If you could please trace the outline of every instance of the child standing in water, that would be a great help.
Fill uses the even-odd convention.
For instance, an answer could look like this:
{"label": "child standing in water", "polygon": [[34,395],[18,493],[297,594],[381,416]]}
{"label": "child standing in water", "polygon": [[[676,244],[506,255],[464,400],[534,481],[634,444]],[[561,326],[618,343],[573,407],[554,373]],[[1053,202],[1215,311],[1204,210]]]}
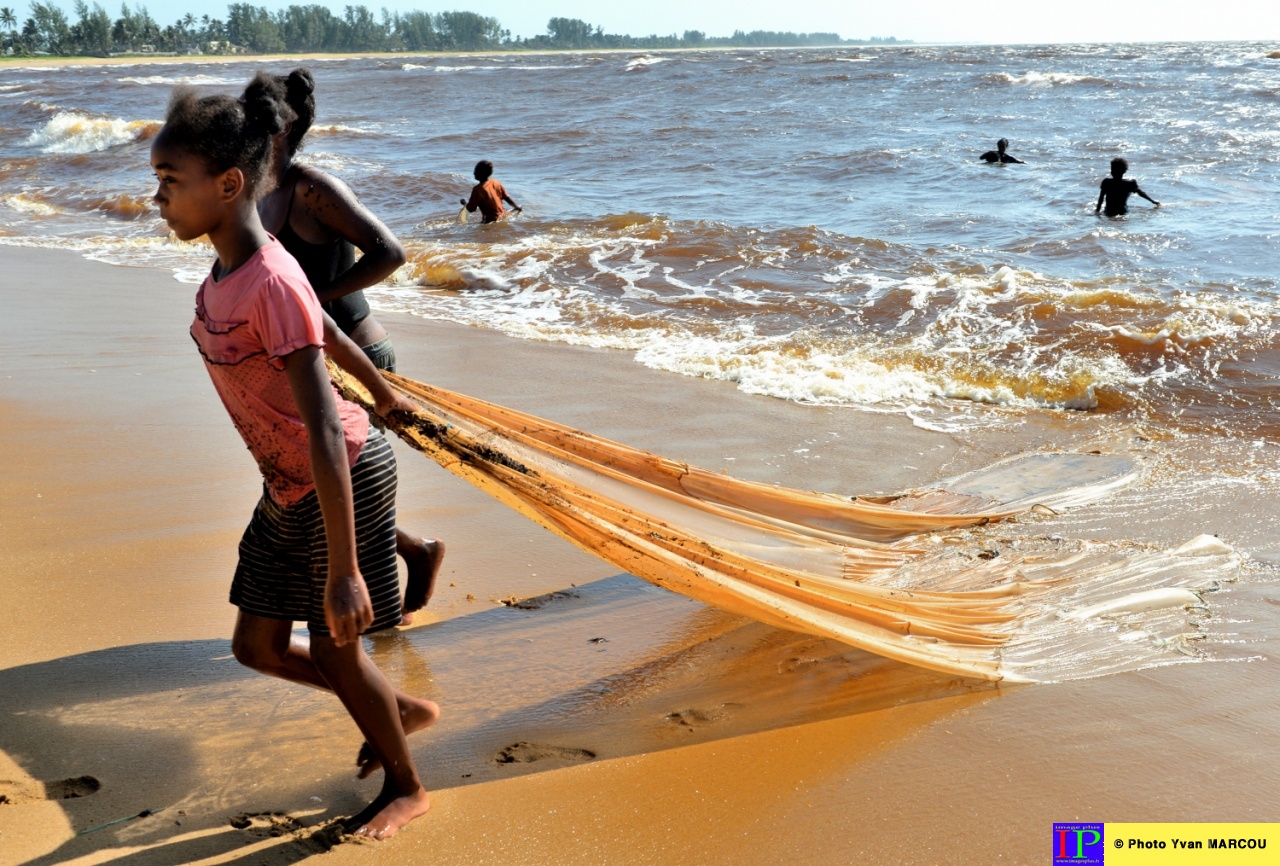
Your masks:
{"label": "child standing in water", "polygon": [[1103,179],[1100,186],[1100,191],[1095,210],[1095,214],[1102,210],[1105,201],[1105,214],[1109,217],[1127,214],[1127,201],[1130,195],[1135,193],[1153,203],[1155,207],[1160,207],[1160,203],[1141,190],[1137,182],[1131,179],[1123,179],[1128,167],[1127,161],[1122,158],[1116,158],[1111,161],[1111,176]]}
{"label": "child standing in water", "polygon": [[[159,184],[153,200],[176,236],[187,241],[207,234],[218,256],[196,295],[196,316],[190,331],[215,387],[264,476],[265,490],[242,539],[230,600],[240,608],[231,646],[238,661],[261,672],[336,693],[366,739],[357,759],[363,776],[382,766],[386,774],[380,794],[349,823],[358,835],[387,839],[431,805],[409,753],[406,734],[433,724],[440,712],[434,703],[396,691],[364,652],[359,634],[393,626],[401,616],[395,548],[396,465],[389,445],[360,407],[337,396],[325,369],[324,351],[372,391],[379,414],[412,407],[392,391],[363,353],[323,313],[297,262],[263,228],[255,205],[272,153],[272,137],[283,129],[278,84],[260,75],[238,100],[228,96],[198,97],[189,87],[176,90],[151,149],[151,163]],[[291,632],[294,620],[307,621],[310,643],[293,642]]]}
{"label": "child standing in water", "polygon": [[493,164],[487,160],[482,160],[475,166],[473,174],[478,183],[474,186],[469,200],[459,200],[468,212],[481,211],[484,223],[494,222],[504,217],[506,212],[503,206],[504,202],[509,203],[515,212],[522,212],[522,208],[511,199],[503,186],[496,178],[492,178]]}

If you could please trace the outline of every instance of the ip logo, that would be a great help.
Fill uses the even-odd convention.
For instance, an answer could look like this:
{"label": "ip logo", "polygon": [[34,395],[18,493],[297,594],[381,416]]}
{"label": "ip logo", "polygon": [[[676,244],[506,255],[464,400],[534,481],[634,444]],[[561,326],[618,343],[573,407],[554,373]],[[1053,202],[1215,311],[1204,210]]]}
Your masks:
{"label": "ip logo", "polygon": [[1053,856],[1052,863],[1056,866],[1100,866],[1104,865],[1105,849],[1104,823],[1053,823]]}

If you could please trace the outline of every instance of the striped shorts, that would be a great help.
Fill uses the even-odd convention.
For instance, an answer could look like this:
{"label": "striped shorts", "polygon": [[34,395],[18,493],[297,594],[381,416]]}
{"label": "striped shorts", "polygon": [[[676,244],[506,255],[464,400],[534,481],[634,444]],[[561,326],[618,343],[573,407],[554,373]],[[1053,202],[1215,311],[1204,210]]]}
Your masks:
{"label": "striped shorts", "polygon": [[[286,508],[275,503],[265,491],[238,546],[239,558],[229,600],[247,614],[279,620],[306,621],[311,634],[329,636],[324,613],[324,592],[328,574],[326,534],[317,494],[313,489],[301,500]],[[400,623],[401,601],[396,556],[396,462],[389,441],[373,428],[351,472],[355,515],[358,566],[367,586],[374,612],[374,621],[365,633],[382,630]]]}
{"label": "striped shorts", "polygon": [[381,340],[361,348],[364,353],[377,369],[396,372],[396,356],[393,343],[390,337],[385,337]]}

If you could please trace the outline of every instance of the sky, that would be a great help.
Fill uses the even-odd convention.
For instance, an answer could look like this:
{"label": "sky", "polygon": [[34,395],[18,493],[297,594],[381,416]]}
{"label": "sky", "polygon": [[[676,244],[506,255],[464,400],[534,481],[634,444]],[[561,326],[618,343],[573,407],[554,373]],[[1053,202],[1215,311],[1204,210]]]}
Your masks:
{"label": "sky", "polygon": [[[471,11],[496,18],[514,35],[527,37],[544,33],[550,17],[578,18],[603,27],[608,32],[637,36],[699,30],[714,36],[730,35],[735,29],[836,32],[845,38],[893,37],[923,42],[1007,43],[1235,40],[1280,40],[1280,4],[1274,0],[1213,0],[1207,3],[1188,0],[986,0],[736,0],[646,0],[642,3],[603,3],[595,0],[300,0],[246,0],[273,10],[296,4],[319,3],[339,14],[346,3],[361,4],[374,10]],[[187,12],[225,19],[226,0],[141,0],[153,17],[164,26]],[[0,0],[23,19],[29,14],[28,0]],[[118,0],[98,0],[113,17],[118,14]],[[74,0],[51,0],[70,14]]]}

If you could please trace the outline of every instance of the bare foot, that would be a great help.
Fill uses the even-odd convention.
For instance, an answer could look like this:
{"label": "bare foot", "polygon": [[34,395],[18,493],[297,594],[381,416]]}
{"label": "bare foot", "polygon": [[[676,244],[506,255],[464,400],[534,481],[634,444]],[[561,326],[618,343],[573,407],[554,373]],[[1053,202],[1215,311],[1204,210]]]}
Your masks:
{"label": "bare foot", "polygon": [[445,555],[445,545],[440,539],[406,541],[406,543],[397,543],[397,552],[404,558],[408,572],[400,625],[410,625],[414,621],[413,613],[427,605],[434,592],[436,579]]}
{"label": "bare foot", "polygon": [[[401,723],[406,736],[431,726],[439,719],[440,709],[436,703],[426,699],[406,698],[413,703],[400,707]],[[382,767],[381,762],[368,743],[364,743],[359,750],[356,763],[359,768],[357,778],[364,779]]]}
{"label": "bare foot", "polygon": [[416,793],[395,798],[386,803],[374,816],[353,832],[354,834],[381,841],[392,837],[403,827],[411,821],[427,812],[430,807],[430,800],[426,791],[420,788]]}

